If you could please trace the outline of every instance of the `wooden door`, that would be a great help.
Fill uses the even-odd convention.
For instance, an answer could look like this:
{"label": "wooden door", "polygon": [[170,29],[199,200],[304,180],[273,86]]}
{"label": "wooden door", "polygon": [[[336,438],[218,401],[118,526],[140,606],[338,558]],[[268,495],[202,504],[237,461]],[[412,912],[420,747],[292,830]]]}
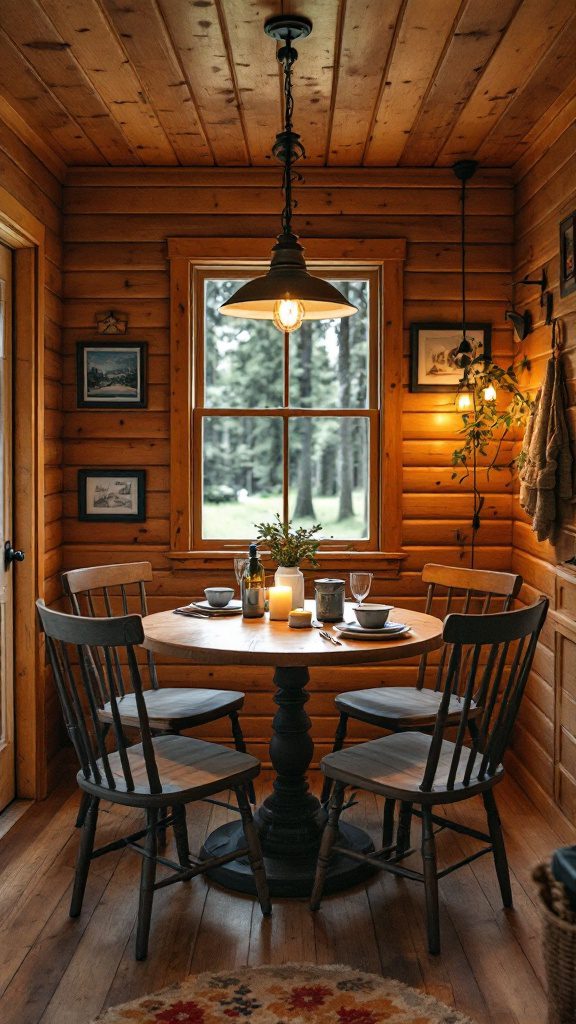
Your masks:
{"label": "wooden door", "polygon": [[15,798],[14,700],[13,673],[14,656],[13,643],[13,566],[5,563],[5,544],[13,541],[12,502],[12,252],[0,243],[0,811]]}

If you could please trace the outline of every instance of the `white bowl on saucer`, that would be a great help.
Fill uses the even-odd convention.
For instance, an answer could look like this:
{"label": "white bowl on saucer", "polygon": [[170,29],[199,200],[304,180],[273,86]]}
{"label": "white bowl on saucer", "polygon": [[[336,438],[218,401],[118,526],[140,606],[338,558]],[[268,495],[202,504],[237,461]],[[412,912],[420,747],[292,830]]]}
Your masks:
{"label": "white bowl on saucer", "polygon": [[367,605],[355,606],[353,609],[360,626],[367,629],[382,628],[387,621],[390,613],[393,609],[393,606],[381,604],[365,604]]}
{"label": "white bowl on saucer", "polygon": [[234,589],[227,587],[209,587],[204,590],[205,595],[210,606],[216,608],[223,608],[228,605],[234,594]]}

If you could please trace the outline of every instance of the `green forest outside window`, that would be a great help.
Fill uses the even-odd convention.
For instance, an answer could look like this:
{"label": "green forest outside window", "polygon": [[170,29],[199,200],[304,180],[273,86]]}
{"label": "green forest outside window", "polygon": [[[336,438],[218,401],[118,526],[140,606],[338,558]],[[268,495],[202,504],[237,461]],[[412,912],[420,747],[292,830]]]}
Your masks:
{"label": "green forest outside window", "polygon": [[323,547],[341,549],[376,548],[378,510],[380,498],[380,405],[378,336],[381,304],[379,273],[372,268],[332,268],[321,271],[359,308],[355,316],[339,320],[309,321],[291,335],[280,333],[271,322],[235,319],[219,315],[218,306],[245,280],[254,275],[254,268],[197,268],[191,282],[195,312],[195,393],[193,398],[195,547],[228,547],[254,538],[254,523],[271,518],[276,512],[300,525],[322,524]]}

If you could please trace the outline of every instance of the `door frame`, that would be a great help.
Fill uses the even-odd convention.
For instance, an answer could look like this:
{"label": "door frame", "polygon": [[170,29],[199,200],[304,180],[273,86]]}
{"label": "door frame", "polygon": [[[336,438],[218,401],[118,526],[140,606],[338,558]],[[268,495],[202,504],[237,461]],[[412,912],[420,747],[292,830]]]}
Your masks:
{"label": "door frame", "polygon": [[25,551],[26,557],[14,574],[14,693],[16,760],[16,795],[21,798],[43,799],[47,790],[47,772],[44,721],[46,677],[43,641],[36,624],[35,599],[44,595],[43,561],[44,547],[44,323],[44,260],[45,226],[8,192],[0,186],[0,240],[13,250],[13,416],[19,427],[14,432],[13,464],[14,468],[13,520],[17,527],[12,540]]}

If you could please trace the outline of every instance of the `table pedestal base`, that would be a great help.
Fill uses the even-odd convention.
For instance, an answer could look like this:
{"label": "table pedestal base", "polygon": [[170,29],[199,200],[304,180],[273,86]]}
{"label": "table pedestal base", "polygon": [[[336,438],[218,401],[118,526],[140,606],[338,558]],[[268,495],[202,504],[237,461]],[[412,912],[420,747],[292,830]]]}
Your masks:
{"label": "table pedestal base", "polygon": [[[304,856],[290,856],[290,850],[285,850],[282,857],[271,855],[265,850],[264,858],[271,897],[301,897],[310,895],[315,874],[317,855],[317,849]],[[370,866],[339,855],[333,855],[326,881],[325,892],[329,893],[348,888],[363,881],[373,873],[374,869]],[[234,891],[256,894],[253,878],[247,858],[239,858],[205,873],[212,880]],[[202,859],[221,856],[246,845],[240,822],[230,822],[216,829],[207,839],[201,853]],[[341,822],[339,844],[364,853],[372,852],[375,848],[368,834],[354,826]]]}
{"label": "table pedestal base", "polygon": [[[313,743],[310,733],[310,720],[304,709],[309,698],[306,688],[309,676],[305,667],[278,667],[275,672],[276,693],[274,699],[279,709],[274,717],[269,756],[276,773],[272,790],[255,813],[254,821],[260,837],[271,895],[289,897],[307,896],[311,892],[326,814],[317,798],[310,792],[306,774],[313,756]],[[334,891],[352,886],[366,878],[373,870],[370,866],[343,856],[335,856],[328,872],[326,891]],[[240,823],[232,822],[218,828],[207,839],[201,854],[203,858],[224,856],[246,846]],[[249,866],[243,857],[206,872],[210,878],[233,890],[256,893]],[[375,850],[370,837],[358,828],[340,823],[340,844],[365,853]]]}

